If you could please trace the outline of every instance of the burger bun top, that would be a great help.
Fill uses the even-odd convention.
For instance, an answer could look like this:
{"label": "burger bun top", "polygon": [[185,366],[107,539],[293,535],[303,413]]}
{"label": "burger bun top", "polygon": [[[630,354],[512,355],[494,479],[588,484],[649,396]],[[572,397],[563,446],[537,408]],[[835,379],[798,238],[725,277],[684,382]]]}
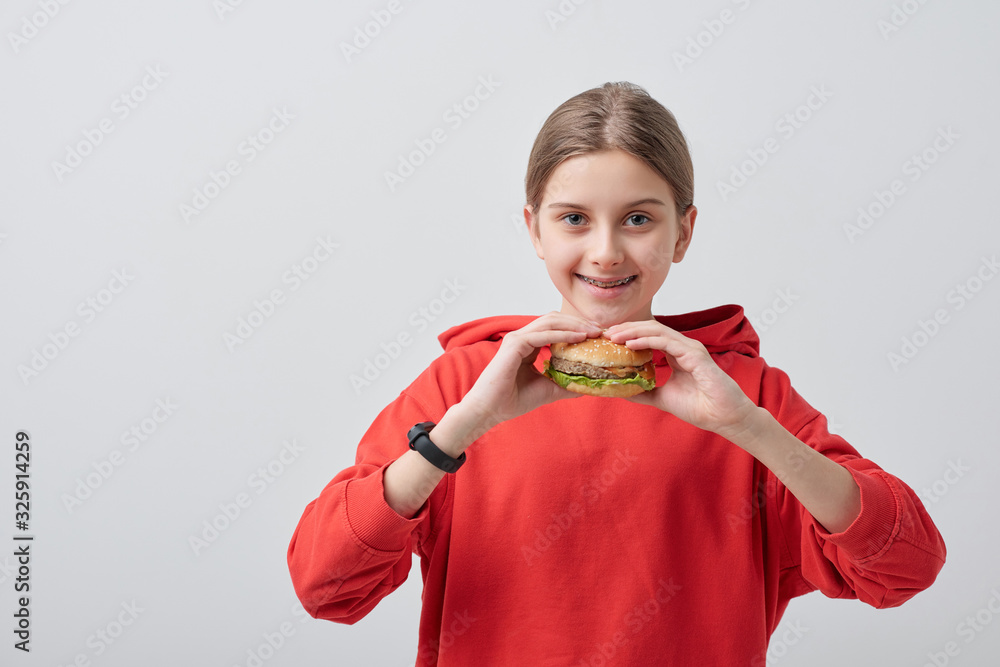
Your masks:
{"label": "burger bun top", "polygon": [[560,342],[551,344],[550,349],[552,356],[572,361],[585,363],[596,366],[608,367],[641,366],[651,361],[653,356],[652,351],[647,349],[633,350],[624,345],[617,344],[603,337],[595,337],[576,343],[564,343]]}

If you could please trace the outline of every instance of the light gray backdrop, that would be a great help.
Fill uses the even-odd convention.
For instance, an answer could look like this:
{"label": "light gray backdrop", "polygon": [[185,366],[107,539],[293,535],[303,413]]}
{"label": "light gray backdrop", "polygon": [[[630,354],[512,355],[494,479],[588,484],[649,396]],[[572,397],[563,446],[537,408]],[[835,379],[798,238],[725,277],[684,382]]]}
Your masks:
{"label": "light gray backdrop", "polygon": [[[207,0],[155,3],[12,0],[0,12],[3,107],[0,205],[2,510],[0,662],[5,665],[406,665],[414,663],[421,582],[416,560],[407,583],[354,627],[308,619],[294,597],[284,558],[290,535],[305,505],[354,457],[356,444],[371,421],[441,351],[435,335],[455,324],[494,314],[539,314],[559,307],[559,297],[522,229],[523,181],[530,146],[544,119],[564,99],[609,80],[636,81],[675,113],[693,148],[699,214],[692,249],[658,294],[653,311],[666,314],[740,303],[758,326],[763,354],[861,452],[918,489],[948,543],[948,562],[935,585],[896,610],[810,595],[793,602],[771,644],[771,665],[988,665],[1000,651],[1000,567],[996,566],[998,301],[997,125],[998,5],[987,2],[850,1],[833,4],[716,0],[712,2],[282,2]],[[13,536],[31,534],[31,653],[14,650],[16,561]],[[14,435],[21,429],[32,437],[30,527],[22,532],[14,525]]]}

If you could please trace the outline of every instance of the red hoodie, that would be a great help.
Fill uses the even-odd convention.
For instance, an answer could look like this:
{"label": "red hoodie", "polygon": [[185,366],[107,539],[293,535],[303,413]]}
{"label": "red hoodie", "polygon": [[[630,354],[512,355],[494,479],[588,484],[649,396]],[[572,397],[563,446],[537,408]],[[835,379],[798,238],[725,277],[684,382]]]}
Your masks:
{"label": "red hoodie", "polygon": [[[313,616],[353,625],[406,579],[413,553],[419,554],[424,585],[416,665],[732,665],[764,666],[768,642],[791,598],[817,589],[830,597],[857,598],[877,608],[897,606],[932,583],[945,560],[944,540],[909,486],[859,455],[843,438],[828,432],[826,419],[793,389],[786,374],[758,357],[759,339],[737,304],[656,319],[705,345],[717,364],[792,434],[849,470],[861,488],[860,516],[843,533],[829,534],[761,463],[732,443],[655,408],[616,398],[583,397],[551,403],[493,428],[468,449],[468,461],[456,474],[447,474],[413,519],[402,518],[383,500],[383,469],[407,450],[406,431],[419,421],[436,421],[470,389],[506,334],[529,323],[534,316],[489,317],[454,327],[438,336],[445,352],[380,413],[359,444],[355,465],[340,472],[305,509],[286,553],[294,587],[306,610]],[[657,385],[664,383],[672,371],[656,351]],[[547,347],[538,354],[537,369],[548,356]]]}

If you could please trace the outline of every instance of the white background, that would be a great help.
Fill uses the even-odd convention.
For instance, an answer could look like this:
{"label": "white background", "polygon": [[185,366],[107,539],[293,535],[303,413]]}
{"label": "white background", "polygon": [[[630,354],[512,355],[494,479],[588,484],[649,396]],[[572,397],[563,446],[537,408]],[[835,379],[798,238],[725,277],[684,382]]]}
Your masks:
{"label": "white background", "polygon": [[[540,2],[408,2],[349,59],[342,50],[386,3],[244,2],[229,12],[208,0],[162,3],[111,1],[68,3],[13,0],[0,11],[2,116],[0,212],[0,413],[3,540],[13,546],[14,434],[25,429],[32,437],[31,655],[13,650],[14,547],[0,548],[2,665],[67,665],[81,655],[95,665],[252,665],[266,634],[293,629],[265,665],[413,665],[421,587],[417,561],[406,584],[353,627],[309,619],[298,609],[285,562],[287,544],[302,510],[337,472],[353,463],[356,444],[374,417],[441,352],[436,335],[453,324],[497,314],[538,314],[559,308],[559,297],[520,225],[527,154],[544,119],[565,99],[609,80],[635,81],[676,114],[694,155],[698,216],[691,251],[673,270],[653,305],[659,315],[740,303],[758,326],[762,352],[855,448],[920,491],[948,546],[948,561],[934,586],[897,609],[880,610],[814,593],[792,602],[772,643],[771,665],[921,665],[955,641],[948,665],[988,665],[1000,651],[1000,621],[960,634],[967,615],[991,620],[1000,602],[996,509],[999,281],[984,261],[1000,253],[997,209],[998,4],[986,2],[639,2],[563,2]],[[438,127],[448,138],[393,190],[384,176]],[[242,492],[253,501],[215,539],[196,550],[189,541]],[[727,198],[717,189],[771,136],[781,147]],[[844,232],[897,178],[906,190],[859,236]],[[296,290],[282,276],[312,255],[319,236],[339,246]],[[277,288],[285,299],[240,345],[225,340]],[[187,221],[181,211],[232,159],[241,170]],[[250,162],[239,146],[267,126],[277,108],[294,116]],[[481,76],[500,84],[456,128],[443,115],[474,93]],[[402,332],[413,340],[364,387],[351,383]],[[110,646],[96,639],[132,602],[143,611]],[[99,128],[103,118],[113,126],[69,172],[56,166]],[[904,164],[927,149],[934,162],[915,180]],[[775,123],[796,111],[805,119],[791,137],[779,133]],[[816,86],[832,94],[818,109],[800,109]],[[458,281],[461,296],[441,310],[445,280]],[[271,463],[292,439],[301,450],[288,465]],[[133,448],[120,437],[145,422],[149,434]],[[902,354],[905,338],[921,345],[894,369],[887,354]],[[161,424],[152,420],[158,399],[177,406]],[[957,138],[942,153],[930,147],[947,127]],[[918,333],[940,308],[946,320],[929,336]],[[769,309],[782,292],[795,297],[777,318]],[[978,290],[971,300],[955,299],[959,284]],[[257,469],[281,470],[262,486]],[[120,463],[101,478],[115,449]],[[122,290],[113,272],[133,276]],[[122,94],[136,106],[122,117]]]}

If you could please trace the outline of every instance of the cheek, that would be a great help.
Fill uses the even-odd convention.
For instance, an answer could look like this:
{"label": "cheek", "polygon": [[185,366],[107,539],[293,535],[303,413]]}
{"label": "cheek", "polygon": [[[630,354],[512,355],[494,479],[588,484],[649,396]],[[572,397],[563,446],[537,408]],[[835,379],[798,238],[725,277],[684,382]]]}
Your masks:
{"label": "cheek", "polygon": [[549,248],[545,248],[545,257],[544,261],[546,270],[553,283],[558,284],[566,280],[566,275],[569,267],[564,254],[557,249]]}
{"label": "cheek", "polygon": [[642,263],[646,270],[655,273],[664,273],[668,271],[673,259],[673,253],[674,249],[673,244],[666,241],[662,241],[652,245],[645,250]]}
{"label": "cheek", "polygon": [[557,270],[566,270],[575,266],[577,260],[577,256],[572,247],[567,244],[551,244],[545,248],[546,258],[550,267]]}

